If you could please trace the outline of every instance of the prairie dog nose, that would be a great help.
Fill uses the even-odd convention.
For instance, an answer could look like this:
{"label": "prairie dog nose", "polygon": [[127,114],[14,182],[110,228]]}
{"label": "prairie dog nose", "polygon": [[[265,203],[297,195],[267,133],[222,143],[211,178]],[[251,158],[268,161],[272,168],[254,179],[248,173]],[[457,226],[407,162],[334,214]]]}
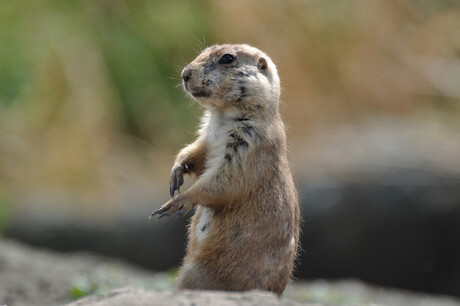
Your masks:
{"label": "prairie dog nose", "polygon": [[192,70],[188,67],[190,66],[186,66],[182,71],[181,75],[184,81],[187,82],[190,78],[192,74]]}

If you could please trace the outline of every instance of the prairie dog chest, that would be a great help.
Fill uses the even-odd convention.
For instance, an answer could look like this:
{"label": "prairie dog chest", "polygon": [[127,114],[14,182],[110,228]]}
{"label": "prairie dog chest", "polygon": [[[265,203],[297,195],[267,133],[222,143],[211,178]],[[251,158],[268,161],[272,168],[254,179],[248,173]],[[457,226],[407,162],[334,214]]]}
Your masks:
{"label": "prairie dog chest", "polygon": [[234,134],[235,128],[235,123],[232,119],[227,119],[223,116],[218,114],[210,114],[209,116],[205,117],[206,121],[204,127],[204,131],[205,139],[208,148],[207,169],[213,171],[220,167],[223,161],[228,147],[228,143],[232,141],[230,135]]}
{"label": "prairie dog chest", "polygon": [[213,152],[217,151],[224,150],[229,137],[229,135],[234,128],[232,120],[226,120],[223,116],[216,114],[212,114],[207,117],[207,122],[205,127],[206,135],[206,140],[208,144],[210,151]]}

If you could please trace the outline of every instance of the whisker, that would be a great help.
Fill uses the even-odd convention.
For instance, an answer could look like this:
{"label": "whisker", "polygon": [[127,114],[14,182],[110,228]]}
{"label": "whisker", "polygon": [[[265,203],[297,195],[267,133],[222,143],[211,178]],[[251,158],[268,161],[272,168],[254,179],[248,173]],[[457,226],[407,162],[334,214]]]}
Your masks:
{"label": "whisker", "polygon": [[198,43],[199,44],[198,48],[199,46],[199,50],[198,52],[195,48],[193,49],[197,54],[201,53],[202,49],[203,51],[203,47],[200,39],[198,39],[194,34],[193,36]]}
{"label": "whisker", "polygon": [[197,102],[193,99],[189,99],[189,102],[187,108],[190,108]]}
{"label": "whisker", "polygon": [[206,40],[204,34],[202,35],[203,41],[203,49],[205,49],[207,45]]}

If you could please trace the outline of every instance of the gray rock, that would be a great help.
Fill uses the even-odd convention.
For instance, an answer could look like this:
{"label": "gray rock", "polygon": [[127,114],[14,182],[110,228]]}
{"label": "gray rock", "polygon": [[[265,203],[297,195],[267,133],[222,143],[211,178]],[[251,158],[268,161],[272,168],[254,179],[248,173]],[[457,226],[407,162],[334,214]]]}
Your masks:
{"label": "gray rock", "polygon": [[155,273],[138,269],[120,261],[92,255],[79,253],[69,254],[61,254],[47,250],[29,247],[0,238],[0,305],[51,305],[67,303],[73,298],[93,292],[106,293],[113,289],[130,285],[144,288],[160,290],[173,290],[173,279],[164,273]]}
{"label": "gray rock", "polygon": [[168,306],[172,305],[193,306],[206,306],[210,305],[229,306],[234,306],[238,305],[247,306],[266,305],[268,306],[311,305],[315,304],[309,304],[282,300],[274,294],[260,291],[252,291],[239,293],[212,291],[185,291],[177,293],[139,290],[141,289],[123,288],[111,292],[107,297],[95,296],[88,297],[69,304],[69,306],[125,306],[136,305]]}

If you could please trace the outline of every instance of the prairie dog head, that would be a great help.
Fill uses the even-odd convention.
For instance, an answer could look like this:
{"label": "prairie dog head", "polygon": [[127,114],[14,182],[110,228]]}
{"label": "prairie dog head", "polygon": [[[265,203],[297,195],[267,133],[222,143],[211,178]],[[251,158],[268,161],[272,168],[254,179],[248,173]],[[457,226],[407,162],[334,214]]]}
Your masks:
{"label": "prairie dog head", "polygon": [[277,111],[280,93],[280,83],[276,67],[270,58],[263,52],[248,45],[227,45],[215,45],[207,48],[200,53],[197,58],[185,67],[182,72],[183,87],[194,99],[207,108],[225,110],[225,109],[248,110],[255,109],[260,110]]}

